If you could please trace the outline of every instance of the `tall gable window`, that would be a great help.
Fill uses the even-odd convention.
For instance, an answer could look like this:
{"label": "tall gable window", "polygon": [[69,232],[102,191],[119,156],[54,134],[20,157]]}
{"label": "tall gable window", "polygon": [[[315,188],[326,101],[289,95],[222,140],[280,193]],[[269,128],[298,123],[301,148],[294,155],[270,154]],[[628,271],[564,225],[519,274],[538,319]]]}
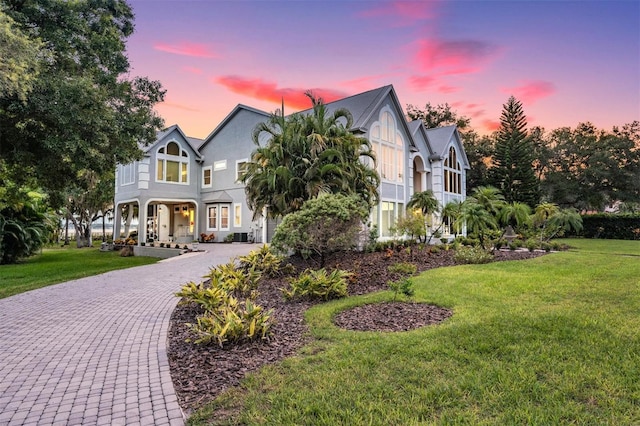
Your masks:
{"label": "tall gable window", "polygon": [[187,151],[183,149],[174,141],[169,141],[166,145],[159,148],[157,152],[157,168],[156,181],[175,183],[188,184],[189,170],[189,155]]}
{"label": "tall gable window", "polygon": [[395,119],[391,113],[387,111],[383,111],[380,115],[380,120],[371,127],[371,139],[372,145],[376,154],[378,165],[378,170],[383,180],[392,182],[403,183],[404,177],[404,140],[397,128]]}
{"label": "tall gable window", "polygon": [[457,158],[457,152],[453,146],[449,148],[449,153],[444,163],[444,182],[445,192],[457,194],[462,194],[462,172],[460,163]]}

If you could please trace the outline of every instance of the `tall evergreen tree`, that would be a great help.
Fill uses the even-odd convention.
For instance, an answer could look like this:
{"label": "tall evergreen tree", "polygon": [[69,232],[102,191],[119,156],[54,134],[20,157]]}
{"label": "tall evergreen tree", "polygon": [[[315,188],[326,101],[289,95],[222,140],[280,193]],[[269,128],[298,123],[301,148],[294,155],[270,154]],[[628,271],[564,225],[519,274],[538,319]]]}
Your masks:
{"label": "tall evergreen tree", "polygon": [[534,148],[526,130],[526,118],[521,103],[512,95],[504,105],[500,120],[501,125],[497,133],[495,149],[494,165],[489,174],[490,183],[501,191],[508,203],[522,202],[532,207],[539,203],[540,198],[538,180],[533,169],[534,155]]}

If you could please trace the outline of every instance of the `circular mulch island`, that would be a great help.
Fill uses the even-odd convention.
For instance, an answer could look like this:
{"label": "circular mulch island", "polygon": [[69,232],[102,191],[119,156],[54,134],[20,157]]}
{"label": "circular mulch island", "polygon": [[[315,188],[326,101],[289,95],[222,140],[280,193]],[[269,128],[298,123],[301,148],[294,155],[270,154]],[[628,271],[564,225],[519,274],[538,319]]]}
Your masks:
{"label": "circular mulch island", "polygon": [[334,323],[341,328],[357,331],[408,331],[428,325],[438,324],[450,317],[454,313],[449,309],[429,304],[410,302],[388,302],[363,305],[339,313],[334,319]]}

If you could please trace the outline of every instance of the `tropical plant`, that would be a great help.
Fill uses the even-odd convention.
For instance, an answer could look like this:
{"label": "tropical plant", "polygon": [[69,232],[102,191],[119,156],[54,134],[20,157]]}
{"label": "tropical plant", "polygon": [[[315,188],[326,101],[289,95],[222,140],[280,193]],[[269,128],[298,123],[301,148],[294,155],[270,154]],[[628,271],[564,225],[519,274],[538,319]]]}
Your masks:
{"label": "tropical plant", "polygon": [[369,141],[350,132],[353,118],[347,109],[339,109],[330,114],[322,100],[306,92],[312,104],[312,112],[296,114],[286,117],[282,109],[272,115],[267,122],[259,124],[253,131],[253,140],[257,147],[253,153],[242,178],[249,206],[254,213],[254,218],[260,215],[266,206],[268,216],[275,218],[299,210],[305,201],[326,193],[356,194],[371,207],[377,203],[379,179],[377,172],[369,164],[375,163],[375,156]]}
{"label": "tropical plant", "polygon": [[297,277],[289,280],[289,288],[284,288],[280,290],[288,301],[295,298],[303,298],[328,300],[347,296],[347,280],[352,274],[351,272],[335,269],[328,273],[326,269],[322,268],[317,270],[307,269]]}
{"label": "tropical plant", "polygon": [[447,203],[442,209],[441,213],[442,219],[448,223],[450,227],[450,233],[452,230],[454,237],[462,233],[462,223],[460,220],[462,213],[462,203],[456,200]]}
{"label": "tropical plant", "polygon": [[499,223],[505,226],[510,226],[514,228],[517,228],[531,224],[531,209],[527,204],[515,201],[511,203],[505,203],[500,210],[498,215]]}
{"label": "tropical plant", "polygon": [[477,236],[482,247],[485,248],[485,243],[488,231],[497,229],[497,223],[495,217],[490,212],[486,210],[484,206],[476,202],[472,199],[467,199],[463,203],[459,220],[466,225],[468,232]]}
{"label": "tropical plant", "polygon": [[275,277],[280,275],[284,272],[289,272],[290,268],[283,267],[284,257],[273,252],[267,244],[265,244],[258,250],[253,250],[247,254],[238,258],[240,268],[246,271],[254,270],[262,273],[270,277]]}

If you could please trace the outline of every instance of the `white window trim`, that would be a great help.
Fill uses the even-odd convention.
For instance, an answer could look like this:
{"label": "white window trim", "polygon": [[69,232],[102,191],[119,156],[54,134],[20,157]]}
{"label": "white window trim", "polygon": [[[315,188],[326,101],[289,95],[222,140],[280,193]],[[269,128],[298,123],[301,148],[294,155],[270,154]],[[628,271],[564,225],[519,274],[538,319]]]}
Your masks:
{"label": "white window trim", "polygon": [[[233,209],[233,222],[234,228],[241,228],[242,224],[242,204],[238,203],[235,203]],[[236,212],[239,208],[239,216],[236,215]],[[236,217],[238,217],[239,221],[236,221]]]}
{"label": "white window trim", "polygon": [[[189,154],[176,139],[172,139],[167,141],[164,145],[158,147],[156,151],[156,158],[155,165],[156,169],[154,174],[155,176],[155,182],[178,185],[190,185],[190,175],[191,167],[190,160],[191,158]],[[180,182],[182,181],[175,182],[166,180],[166,174],[167,168],[166,161],[174,161],[179,163],[179,172],[181,177],[183,163],[187,165],[186,176],[186,182]],[[179,146],[180,151],[178,156],[166,154],[167,146],[171,143],[175,143]],[[163,161],[163,175],[162,179],[158,179],[158,172],[157,168],[159,159]],[[165,149],[165,153],[158,152],[163,148]],[[185,156],[181,155],[184,151],[187,155]]]}
{"label": "white window trim", "polygon": [[[219,213],[219,207],[218,203],[213,205],[207,205],[206,212],[207,215],[206,220],[206,227],[207,231],[217,231],[218,229]],[[215,227],[210,227],[210,214],[209,210],[213,208],[217,209],[216,210],[216,220],[214,226]]]}
{"label": "white window trim", "polygon": [[[369,138],[373,146],[377,156],[377,170],[383,182],[388,182],[400,185],[404,185],[406,180],[406,175],[405,171],[406,163],[405,153],[406,145],[406,140],[402,135],[398,128],[398,120],[389,108],[386,107],[381,110],[377,121],[371,127],[372,130],[377,126],[380,137],[373,137],[373,130]],[[388,138],[393,140],[386,141],[382,139],[382,130],[383,122],[383,118],[388,113],[394,122],[392,127],[387,129],[387,135],[390,131],[393,136]],[[390,162],[385,161],[385,147],[392,152]],[[388,169],[390,165],[390,178],[383,172],[383,168]],[[397,144],[398,138],[402,143],[402,147]]]}
{"label": "white window trim", "polygon": [[224,160],[215,161],[213,166],[213,170],[215,171],[219,171],[226,170],[227,168],[227,161],[226,159]]}
{"label": "white window trim", "polygon": [[236,165],[235,180],[236,182],[240,182],[239,169],[240,164],[245,163],[245,164],[249,162],[248,158],[246,158],[242,159],[236,160]]}
{"label": "white window trim", "polygon": [[[132,162],[125,165],[121,165],[120,173],[120,186],[124,186],[131,185],[135,184],[136,180],[136,162]],[[130,169],[130,180],[126,180],[125,178],[127,174],[125,170]]]}
{"label": "white window trim", "polygon": [[[213,171],[212,166],[207,166],[202,169],[202,188],[211,188],[213,183]],[[205,171],[208,170],[209,170],[210,182],[209,184],[205,184]]]}
{"label": "white window trim", "polygon": [[[231,211],[230,204],[220,204],[218,223],[218,229],[221,231],[227,231],[230,229],[231,221]],[[226,208],[227,212],[227,227],[222,228],[222,212],[223,208]]]}

